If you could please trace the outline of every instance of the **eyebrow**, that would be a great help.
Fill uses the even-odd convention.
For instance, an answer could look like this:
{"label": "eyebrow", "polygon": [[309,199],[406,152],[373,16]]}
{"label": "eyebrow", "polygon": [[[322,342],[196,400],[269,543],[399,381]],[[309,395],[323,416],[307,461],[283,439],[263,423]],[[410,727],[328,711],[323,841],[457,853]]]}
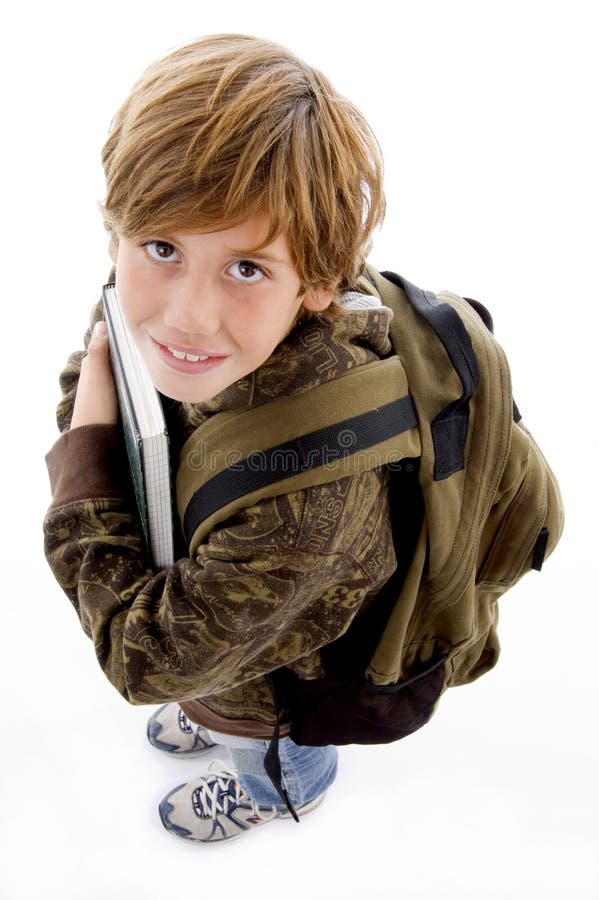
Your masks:
{"label": "eyebrow", "polygon": [[279,256],[278,254],[266,252],[265,250],[258,250],[243,248],[226,247],[234,255],[243,258],[248,257],[246,258],[282,265],[289,265],[290,261]]}

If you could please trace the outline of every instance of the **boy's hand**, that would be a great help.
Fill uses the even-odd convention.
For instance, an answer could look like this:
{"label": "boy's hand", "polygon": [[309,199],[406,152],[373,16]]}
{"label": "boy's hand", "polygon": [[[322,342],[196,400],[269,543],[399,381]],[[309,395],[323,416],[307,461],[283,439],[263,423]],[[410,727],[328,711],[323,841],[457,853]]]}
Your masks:
{"label": "boy's hand", "polygon": [[71,423],[71,429],[81,426],[96,424],[116,424],[118,420],[118,404],[115,386],[108,355],[108,341],[105,322],[100,320],[94,328],[86,355],[82,360],[79,380]]}

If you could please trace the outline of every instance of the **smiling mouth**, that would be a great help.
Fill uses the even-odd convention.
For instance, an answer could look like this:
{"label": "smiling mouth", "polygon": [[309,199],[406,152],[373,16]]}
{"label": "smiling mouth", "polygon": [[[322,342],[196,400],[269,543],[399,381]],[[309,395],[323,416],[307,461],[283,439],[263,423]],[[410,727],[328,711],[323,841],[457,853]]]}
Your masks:
{"label": "smiling mouth", "polygon": [[228,358],[226,354],[214,354],[207,352],[202,348],[185,348],[180,345],[174,345],[163,343],[151,337],[153,344],[165,364],[179,373],[193,375],[200,374],[210,371],[216,366],[220,365]]}
{"label": "smiling mouth", "polygon": [[205,361],[211,357],[208,355],[198,355],[191,353],[184,352],[176,349],[168,345],[162,345],[172,354],[175,359],[181,360],[185,360],[192,362]]}

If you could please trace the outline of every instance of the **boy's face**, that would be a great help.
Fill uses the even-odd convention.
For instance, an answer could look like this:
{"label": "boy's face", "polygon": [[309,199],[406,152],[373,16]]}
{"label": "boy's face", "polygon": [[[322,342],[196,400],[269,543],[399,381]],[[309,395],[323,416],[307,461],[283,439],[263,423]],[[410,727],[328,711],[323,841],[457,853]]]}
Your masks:
{"label": "boy's face", "polygon": [[322,310],[331,302],[332,291],[319,290],[299,296],[300,280],[293,264],[286,235],[280,235],[270,244],[256,253],[249,249],[260,244],[267,232],[268,220],[257,215],[239,226],[216,232],[181,232],[157,233],[152,240],[119,239],[116,255],[116,281],[123,314],[157,389],[165,395],[179,401],[201,402],[209,399],[265,362],[292,327],[302,305],[311,310]]}

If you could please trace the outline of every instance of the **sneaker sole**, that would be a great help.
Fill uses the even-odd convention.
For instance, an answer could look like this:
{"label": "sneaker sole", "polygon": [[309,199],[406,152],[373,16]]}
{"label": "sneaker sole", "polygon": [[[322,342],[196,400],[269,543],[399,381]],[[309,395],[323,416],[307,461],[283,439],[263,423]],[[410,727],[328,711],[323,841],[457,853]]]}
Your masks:
{"label": "sneaker sole", "polygon": [[217,745],[200,749],[201,750],[187,751],[179,751],[165,750],[149,742],[153,748],[163,754],[173,758],[182,759],[195,759],[208,753],[216,747]]}

